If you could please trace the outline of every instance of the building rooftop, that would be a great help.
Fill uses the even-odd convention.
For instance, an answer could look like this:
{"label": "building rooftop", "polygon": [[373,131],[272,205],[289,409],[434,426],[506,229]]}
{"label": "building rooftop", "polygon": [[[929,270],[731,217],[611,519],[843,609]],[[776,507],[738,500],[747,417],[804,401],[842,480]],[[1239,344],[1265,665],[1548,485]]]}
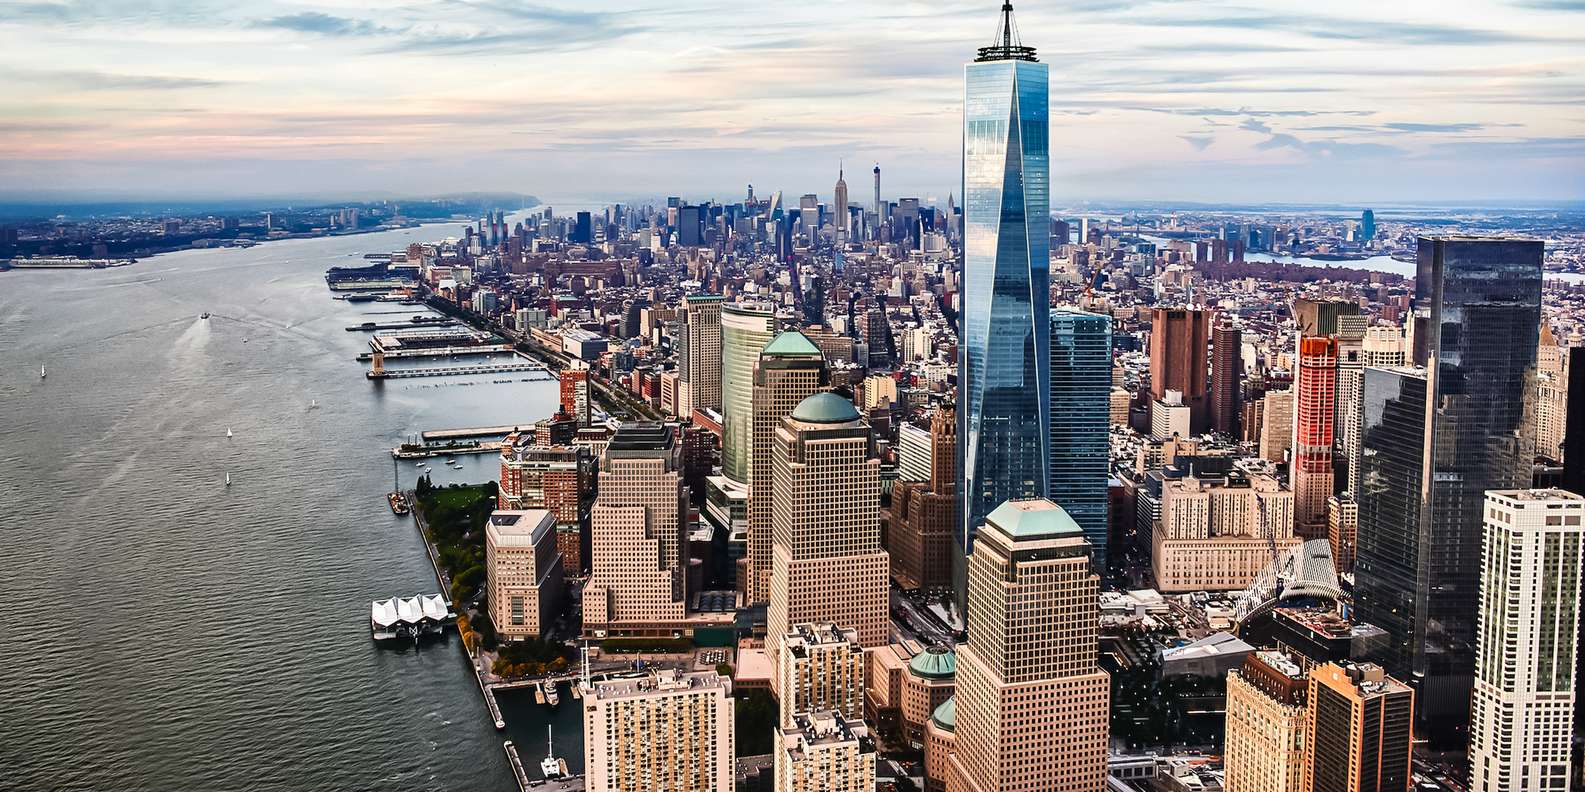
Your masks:
{"label": "building rooftop", "polygon": [[589,695],[600,701],[642,697],[653,695],[722,689],[729,696],[731,691],[731,680],[712,671],[685,673],[674,670],[662,670],[642,677],[613,679],[595,682]]}
{"label": "building rooftop", "polygon": [[915,655],[909,662],[908,669],[913,675],[927,679],[949,679],[955,677],[956,655],[952,649],[942,646],[932,646]]}
{"label": "building rooftop", "polygon": [[497,546],[527,547],[536,546],[546,532],[554,528],[555,519],[550,511],[541,509],[529,510],[500,510],[492,512],[488,519],[487,532],[490,541]]}
{"label": "building rooftop", "polygon": [[606,452],[630,452],[663,451],[673,448],[675,444],[675,437],[672,427],[665,424],[648,422],[625,423],[612,435],[606,448]]}
{"label": "building rooftop", "polygon": [[795,420],[807,423],[826,424],[840,424],[860,420],[861,416],[851,401],[828,391],[809,396],[799,403],[791,413],[791,417]]}
{"label": "building rooftop", "polygon": [[987,522],[994,524],[1009,536],[1015,538],[1057,538],[1067,536],[1083,536],[1082,529],[1065,510],[1050,500],[1042,499],[1006,501],[991,512],[986,518]]}
{"label": "building rooftop", "polygon": [[762,357],[797,356],[822,355],[821,350],[804,334],[795,330],[791,330],[781,333],[774,338],[759,352]]}
{"label": "building rooftop", "polygon": [[932,721],[941,729],[950,732],[955,730],[956,708],[955,696],[948,699],[935,709],[931,717]]}

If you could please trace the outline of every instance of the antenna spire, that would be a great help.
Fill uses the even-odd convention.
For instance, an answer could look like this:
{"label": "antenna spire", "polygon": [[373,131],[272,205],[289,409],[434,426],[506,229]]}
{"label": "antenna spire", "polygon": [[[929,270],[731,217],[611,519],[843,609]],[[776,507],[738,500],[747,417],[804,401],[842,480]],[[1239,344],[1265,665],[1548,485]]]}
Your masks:
{"label": "antenna spire", "polygon": [[991,46],[979,48],[976,62],[1003,60],[1020,60],[1033,62],[1037,60],[1034,48],[1022,45],[1018,34],[1011,1],[1004,0],[995,37]]}

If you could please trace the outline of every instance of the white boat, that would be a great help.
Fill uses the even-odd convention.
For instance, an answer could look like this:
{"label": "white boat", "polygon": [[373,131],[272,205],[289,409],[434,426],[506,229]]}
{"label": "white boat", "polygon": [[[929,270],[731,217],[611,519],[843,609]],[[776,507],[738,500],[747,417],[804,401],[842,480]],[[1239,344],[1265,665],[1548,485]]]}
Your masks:
{"label": "white boat", "polygon": [[225,486],[231,486],[231,478],[229,472],[226,471],[224,481]]}
{"label": "white boat", "polygon": [[47,371],[45,366],[41,364],[40,376],[41,380],[45,379],[47,376]]}
{"label": "white boat", "polygon": [[233,437],[233,433],[230,427],[228,425],[226,432],[226,437],[229,438]]}
{"label": "white boat", "polygon": [[559,705],[558,685],[553,681],[545,683],[546,697],[546,703],[553,707]]}
{"label": "white boat", "polygon": [[542,774],[548,779],[556,779],[565,776],[564,762],[554,756],[551,726],[547,724],[547,755],[541,762],[540,767]]}
{"label": "white boat", "polygon": [[311,400],[310,409],[317,409],[318,406],[316,398],[315,400]]}

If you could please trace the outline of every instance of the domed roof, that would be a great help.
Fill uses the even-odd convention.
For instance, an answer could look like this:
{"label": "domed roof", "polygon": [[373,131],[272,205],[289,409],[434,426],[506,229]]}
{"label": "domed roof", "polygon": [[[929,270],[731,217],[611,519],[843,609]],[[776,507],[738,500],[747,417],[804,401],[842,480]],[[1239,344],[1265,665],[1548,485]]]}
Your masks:
{"label": "domed roof", "polygon": [[1015,539],[1032,538],[1054,538],[1066,535],[1082,535],[1082,529],[1063,508],[1047,499],[1008,500],[996,508],[985,519],[1000,528],[1010,537]]}
{"label": "domed roof", "polygon": [[950,732],[955,730],[956,705],[954,696],[948,699],[935,709],[931,717],[933,722],[940,728]]}
{"label": "domed roof", "polygon": [[845,423],[859,420],[861,416],[851,401],[831,392],[822,392],[810,396],[801,401],[792,411],[791,416],[794,420],[808,423],[829,424]]}
{"label": "domed roof", "polygon": [[790,330],[779,334],[774,338],[761,350],[760,355],[771,357],[817,355],[822,355],[821,350],[804,334],[795,330]]}
{"label": "domed roof", "polygon": [[909,662],[908,666],[911,673],[916,676],[928,679],[949,679],[955,676],[956,656],[954,650],[941,646],[931,646],[914,656]]}

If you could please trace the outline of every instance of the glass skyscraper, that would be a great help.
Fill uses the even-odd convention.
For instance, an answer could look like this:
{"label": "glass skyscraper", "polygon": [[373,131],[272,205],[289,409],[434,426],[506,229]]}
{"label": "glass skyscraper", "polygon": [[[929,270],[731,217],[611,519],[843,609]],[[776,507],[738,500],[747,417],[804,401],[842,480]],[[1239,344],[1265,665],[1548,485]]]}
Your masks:
{"label": "glass skyscraper", "polygon": [[1384,662],[1392,676],[1412,681],[1419,691],[1417,708],[1435,745],[1456,746],[1464,740],[1473,677],[1485,490],[1529,487],[1535,442],[1534,394],[1541,308],[1542,242],[1460,236],[1420,239],[1414,308],[1416,369],[1365,370],[1355,594],[1358,618],[1386,629],[1392,641]]}
{"label": "glass skyscraper", "polygon": [[963,508],[954,543],[953,573],[960,606],[966,594],[965,560],[972,547],[974,531],[990,511],[1008,499],[1046,497],[1050,478],[1049,253],[1048,68],[1036,61],[1034,49],[1019,44],[1008,3],[995,44],[980,49],[977,59],[965,67],[963,146],[964,248],[959,375],[959,410]]}
{"label": "glass skyscraper", "polygon": [[1050,461],[1049,498],[1062,507],[1080,527],[1092,549],[1092,565],[1097,572],[1104,574],[1108,561],[1109,404],[1112,366],[1110,317],[1071,309],[1056,309],[1051,312],[1050,349]]}

